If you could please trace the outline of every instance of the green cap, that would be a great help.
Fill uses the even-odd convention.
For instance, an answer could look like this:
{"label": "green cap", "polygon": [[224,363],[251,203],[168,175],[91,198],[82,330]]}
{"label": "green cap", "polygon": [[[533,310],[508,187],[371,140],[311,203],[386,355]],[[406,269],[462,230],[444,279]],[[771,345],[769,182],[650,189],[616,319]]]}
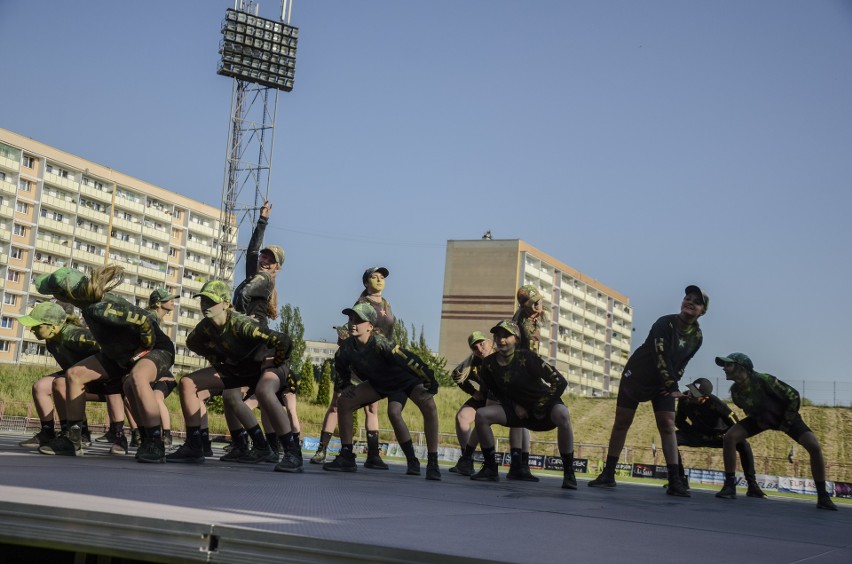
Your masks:
{"label": "green cap", "polygon": [[35,279],[34,284],[39,293],[45,295],[53,295],[60,298],[72,296],[74,290],[87,281],[86,276],[81,272],[75,269],[68,267],[63,267],[49,274],[44,274],[39,276]]}
{"label": "green cap", "polygon": [[493,334],[496,334],[498,330],[503,330],[514,336],[519,337],[521,336],[520,330],[517,324],[513,321],[507,319],[500,322],[492,328],[490,332]]}
{"label": "green cap", "polygon": [[67,314],[61,306],[53,302],[41,302],[34,307],[29,314],[18,318],[18,322],[27,327],[33,327],[44,324],[57,325],[62,325],[66,320]]}
{"label": "green cap", "polygon": [[534,285],[524,285],[517,291],[517,299],[519,304],[523,305],[529,301],[538,302],[544,297]]}
{"label": "green cap", "polygon": [[488,338],[485,334],[480,331],[474,331],[469,335],[468,340],[468,344],[471,349],[476,343],[488,340]]}
{"label": "green cap", "polygon": [[754,371],[753,363],[747,355],[743,353],[736,352],[725,356],[720,356],[715,358],[715,363],[722,368],[725,364],[730,363],[741,365],[750,371]]}
{"label": "green cap", "polygon": [[199,292],[193,296],[194,298],[206,297],[217,303],[223,303],[221,302],[231,303],[231,292],[230,288],[226,282],[219,280],[210,280],[204,284]]}
{"label": "green cap", "polygon": [[701,297],[704,308],[705,306],[704,312],[706,313],[709,308],[709,297],[699,286],[695,285],[690,285],[685,288],[685,295],[693,294],[697,294]]}
{"label": "green cap", "polygon": [[149,308],[152,307],[158,303],[163,302],[169,301],[181,297],[177,294],[171,294],[167,289],[159,288],[151,293],[149,297],[148,306]]}
{"label": "green cap", "polygon": [[278,265],[283,265],[285,258],[285,253],[282,247],[277,245],[269,245],[265,247],[259,252],[267,251],[271,253],[274,257]]}
{"label": "green cap", "polygon": [[351,308],[347,308],[341,311],[343,314],[349,316],[354,315],[363,321],[369,322],[375,325],[377,318],[376,310],[370,304],[364,303],[358,303]]}

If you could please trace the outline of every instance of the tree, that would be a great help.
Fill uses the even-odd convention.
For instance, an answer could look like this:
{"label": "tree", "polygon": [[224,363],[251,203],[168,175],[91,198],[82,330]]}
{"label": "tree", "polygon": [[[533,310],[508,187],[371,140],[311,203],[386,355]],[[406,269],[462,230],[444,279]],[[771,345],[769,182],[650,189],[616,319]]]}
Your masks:
{"label": "tree", "polygon": [[304,327],[299,308],[286,304],[280,310],[278,331],[288,334],[291,339],[293,344],[293,348],[290,359],[290,369],[295,372],[301,375],[303,380],[307,377],[312,377],[312,371],[309,375],[305,369],[305,362],[304,355],[306,348],[304,340]]}
{"label": "tree", "polygon": [[394,325],[393,332],[396,344],[418,355],[433,371],[436,378],[441,386],[452,386],[454,384],[450,375],[446,368],[447,360],[431,351],[426,343],[424,330],[421,326],[420,334],[417,338],[414,325],[411,326],[411,337],[409,340],[409,334],[405,327],[405,323],[401,319],[397,318]]}
{"label": "tree", "polygon": [[330,404],[332,383],[331,377],[332,371],[332,361],[327,359],[323,363],[321,371],[321,375],[315,403],[321,405],[326,405]]}
{"label": "tree", "polygon": [[316,366],[306,362],[303,366],[303,373],[299,384],[298,395],[301,398],[311,401],[315,394],[316,390]]}

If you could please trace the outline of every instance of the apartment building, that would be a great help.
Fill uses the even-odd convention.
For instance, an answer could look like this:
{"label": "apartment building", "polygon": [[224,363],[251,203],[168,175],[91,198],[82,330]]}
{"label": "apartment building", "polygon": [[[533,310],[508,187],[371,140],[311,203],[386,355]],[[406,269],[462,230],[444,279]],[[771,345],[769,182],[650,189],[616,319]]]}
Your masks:
{"label": "apartment building", "polygon": [[[145,182],[4,129],[0,128],[0,305],[0,363],[54,364],[41,343],[15,320],[47,297],[39,295],[31,282],[37,276],[67,265],[86,272],[106,264],[119,264],[125,268],[125,280],[114,292],[145,308],[152,289],[163,287],[180,296],[173,313],[163,321],[162,327],[176,344],[175,373],[193,370],[205,364],[185,348],[186,336],[202,318],[198,301],[191,297],[217,271],[215,263],[219,233],[219,209]],[[231,243],[235,245],[237,234],[233,233]]]}
{"label": "apartment building", "polygon": [[305,361],[311,364],[322,366],[326,360],[333,360],[335,354],[338,348],[337,342],[330,342],[323,340],[309,340],[305,339]]}
{"label": "apartment building", "polygon": [[540,354],[546,357],[568,380],[569,392],[588,397],[604,397],[616,393],[623,369],[631,349],[632,325],[632,309],[627,297],[595,280],[521,240],[482,240],[450,240],[447,244],[440,330],[439,353],[453,366],[468,356],[467,336],[474,330],[487,332],[501,319],[511,318],[517,307],[515,296],[517,289],[524,284],[532,284],[541,290],[548,322],[542,329]]}

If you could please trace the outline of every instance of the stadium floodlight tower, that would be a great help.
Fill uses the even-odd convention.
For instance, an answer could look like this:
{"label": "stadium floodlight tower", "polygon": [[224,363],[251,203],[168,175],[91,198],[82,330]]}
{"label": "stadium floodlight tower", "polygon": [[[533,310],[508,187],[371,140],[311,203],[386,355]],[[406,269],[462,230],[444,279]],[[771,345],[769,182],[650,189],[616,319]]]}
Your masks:
{"label": "stadium floodlight tower", "polygon": [[221,57],[216,73],[233,79],[225,176],[222,194],[220,228],[217,241],[216,275],[221,279],[229,280],[239,259],[236,236],[240,225],[248,222],[254,227],[260,204],[268,198],[274,143],[274,129],[278,104],[278,90],[291,91],[293,87],[298,36],[298,28],[289,25],[293,0],[282,0],[280,22],[257,16],[258,7],[253,0],[235,0],[234,8],[227,10],[221,27],[222,37],[219,50]]}

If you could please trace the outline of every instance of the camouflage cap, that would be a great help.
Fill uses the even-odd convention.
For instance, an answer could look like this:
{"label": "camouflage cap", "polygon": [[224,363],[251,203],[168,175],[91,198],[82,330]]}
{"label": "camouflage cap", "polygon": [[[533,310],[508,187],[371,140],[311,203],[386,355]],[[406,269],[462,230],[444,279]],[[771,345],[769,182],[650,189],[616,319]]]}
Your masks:
{"label": "camouflage cap", "polygon": [[706,397],[711,395],[713,391],[713,385],[707,378],[698,378],[692,384],[686,385],[690,392],[695,397]]}
{"label": "camouflage cap", "polygon": [[520,306],[530,301],[537,302],[541,300],[543,296],[539,290],[535,286],[527,284],[521,287],[517,292],[517,299]]}
{"label": "camouflage cap", "polygon": [[340,325],[342,326],[333,326],[333,329],[335,329],[337,333],[338,339],[344,339],[348,337],[349,335],[349,331],[348,326],[344,325]]}
{"label": "camouflage cap", "polygon": [[744,353],[735,352],[725,356],[716,357],[715,360],[716,365],[722,367],[728,363],[738,364],[750,371],[754,371],[752,360]]}
{"label": "camouflage cap", "polygon": [[75,289],[88,280],[83,273],[75,269],[68,267],[63,267],[49,274],[44,274],[39,276],[35,279],[34,284],[39,293],[45,295],[53,295],[60,298],[72,296]]}
{"label": "camouflage cap", "polygon": [[468,338],[468,344],[471,349],[476,343],[488,340],[488,338],[485,334],[480,331],[473,331]]}
{"label": "camouflage cap", "polygon": [[709,297],[699,286],[695,285],[690,285],[685,288],[685,295],[694,294],[698,294],[701,298],[702,302],[704,306],[704,312],[707,312],[709,308]]}
{"label": "camouflage cap", "polygon": [[153,291],[149,296],[148,305],[149,308],[159,303],[169,301],[181,297],[177,294],[172,294],[166,289],[162,288],[158,288]]}
{"label": "camouflage cap", "polygon": [[277,264],[283,265],[285,258],[285,253],[282,247],[277,245],[269,245],[262,248],[260,252],[267,251],[273,255],[275,259]]}
{"label": "camouflage cap", "polygon": [[501,321],[490,330],[491,334],[496,334],[500,330],[505,331],[514,336],[518,337],[522,336],[520,330],[517,324],[513,321],[508,319]]}
{"label": "camouflage cap", "polygon": [[368,303],[358,303],[351,308],[347,308],[342,311],[343,314],[349,316],[353,315],[362,320],[375,325],[377,318],[376,310]]}
{"label": "camouflage cap", "polygon": [[226,282],[219,280],[210,280],[204,284],[199,292],[193,296],[194,298],[206,297],[217,303],[231,303],[231,291],[229,286]]}
{"label": "camouflage cap", "polygon": [[377,272],[381,273],[385,278],[389,276],[389,270],[384,267],[371,267],[366,269],[362,277],[362,283],[366,288],[368,281],[372,275]]}
{"label": "camouflage cap", "polygon": [[34,307],[29,314],[18,318],[18,322],[27,327],[33,327],[44,324],[55,325],[61,325],[66,321],[67,314],[63,307],[53,302],[41,302]]}

